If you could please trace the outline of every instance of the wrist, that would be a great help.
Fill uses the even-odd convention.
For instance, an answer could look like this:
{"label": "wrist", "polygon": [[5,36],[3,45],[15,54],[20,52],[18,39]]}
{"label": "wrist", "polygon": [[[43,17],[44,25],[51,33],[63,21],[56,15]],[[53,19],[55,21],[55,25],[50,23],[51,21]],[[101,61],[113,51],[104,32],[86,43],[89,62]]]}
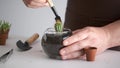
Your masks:
{"label": "wrist", "polygon": [[103,30],[105,34],[107,40],[106,44],[106,48],[111,48],[112,47],[111,44],[112,46],[111,40],[112,36],[111,38],[111,31],[106,28],[107,27],[102,27]]}
{"label": "wrist", "polygon": [[115,47],[115,46],[119,46],[120,44],[120,37],[119,39],[120,35],[120,20],[116,21],[112,23],[102,27],[106,33],[109,38],[108,43],[108,48]]}

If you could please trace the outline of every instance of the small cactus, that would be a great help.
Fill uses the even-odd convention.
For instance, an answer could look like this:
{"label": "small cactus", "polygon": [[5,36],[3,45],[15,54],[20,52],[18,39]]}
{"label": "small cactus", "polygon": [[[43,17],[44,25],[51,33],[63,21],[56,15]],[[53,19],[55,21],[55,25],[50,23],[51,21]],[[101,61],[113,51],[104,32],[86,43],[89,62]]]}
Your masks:
{"label": "small cactus", "polygon": [[4,33],[10,29],[11,25],[9,22],[0,20],[0,33]]}
{"label": "small cactus", "polygon": [[56,19],[56,22],[54,27],[55,27],[56,32],[62,32],[63,31],[63,27],[62,23],[60,19]]}

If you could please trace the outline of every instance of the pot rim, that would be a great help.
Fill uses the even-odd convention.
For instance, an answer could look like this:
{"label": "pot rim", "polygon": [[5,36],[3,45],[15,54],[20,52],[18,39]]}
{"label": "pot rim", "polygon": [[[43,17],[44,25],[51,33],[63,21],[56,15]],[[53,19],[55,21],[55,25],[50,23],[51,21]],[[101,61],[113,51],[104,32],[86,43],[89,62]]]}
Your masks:
{"label": "pot rim", "polygon": [[71,31],[69,28],[64,28],[62,32],[56,32],[54,28],[47,28],[44,33],[47,34],[63,34],[68,32]]}

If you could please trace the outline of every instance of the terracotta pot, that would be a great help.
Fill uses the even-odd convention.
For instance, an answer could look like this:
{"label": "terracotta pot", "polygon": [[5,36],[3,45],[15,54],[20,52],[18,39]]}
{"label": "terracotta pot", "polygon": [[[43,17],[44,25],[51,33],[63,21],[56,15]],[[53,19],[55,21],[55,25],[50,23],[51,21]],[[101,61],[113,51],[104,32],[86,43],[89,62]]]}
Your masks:
{"label": "terracotta pot", "polygon": [[6,34],[8,35],[6,35],[8,40],[9,35],[9,30],[7,30]]}
{"label": "terracotta pot", "polygon": [[9,31],[9,30],[6,31],[1,34],[6,34],[6,35],[8,39]]}
{"label": "terracotta pot", "polygon": [[8,36],[7,35],[9,34],[6,33],[2,33],[4,34],[0,34],[0,45],[5,45],[6,44],[6,40]]}
{"label": "terracotta pot", "polygon": [[72,33],[70,29],[64,29],[63,32],[57,32],[52,28],[50,28],[46,30],[42,38],[42,39],[41,43],[45,53],[49,56],[48,57],[55,59],[57,59],[61,60],[61,54],[60,56],[59,51],[60,49],[66,47],[64,46],[63,45],[63,40],[70,36],[71,36]]}
{"label": "terracotta pot", "polygon": [[95,47],[90,47],[86,49],[86,55],[87,61],[94,61],[95,59],[96,54],[97,50],[97,48]]}

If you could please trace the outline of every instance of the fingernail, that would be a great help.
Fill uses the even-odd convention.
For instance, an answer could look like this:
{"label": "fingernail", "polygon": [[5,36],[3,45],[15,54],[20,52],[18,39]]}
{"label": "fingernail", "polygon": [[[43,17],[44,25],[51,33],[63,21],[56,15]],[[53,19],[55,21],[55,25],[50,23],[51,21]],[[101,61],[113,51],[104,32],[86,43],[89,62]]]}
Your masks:
{"label": "fingernail", "polygon": [[66,51],[65,53],[65,50],[61,50],[61,55],[65,55]]}
{"label": "fingernail", "polygon": [[68,45],[68,41],[66,41],[65,40],[64,45]]}
{"label": "fingernail", "polygon": [[67,59],[67,56],[62,56],[63,61],[64,60]]}

